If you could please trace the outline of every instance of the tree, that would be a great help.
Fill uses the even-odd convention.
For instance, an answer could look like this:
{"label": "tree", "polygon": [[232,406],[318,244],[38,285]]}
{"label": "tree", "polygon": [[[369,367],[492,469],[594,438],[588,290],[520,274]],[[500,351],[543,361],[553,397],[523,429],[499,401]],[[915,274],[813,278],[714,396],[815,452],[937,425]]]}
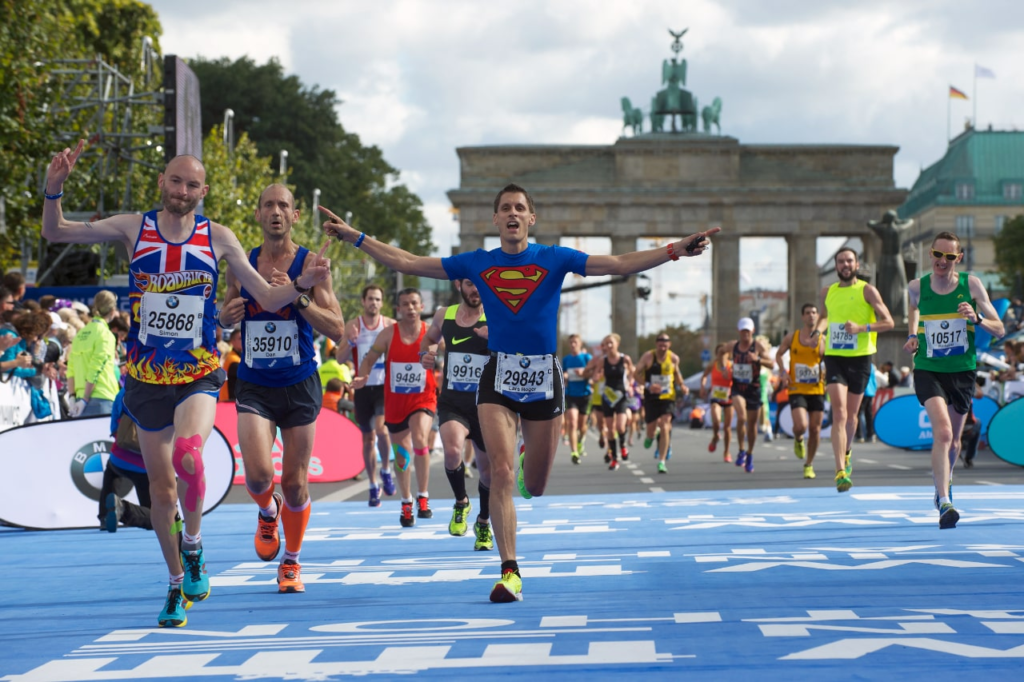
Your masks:
{"label": "tree", "polygon": [[[141,53],[143,36],[151,36],[157,49],[161,27],[152,7],[136,0],[37,0],[30,2],[0,0],[4,20],[0,24],[0,196],[4,202],[7,232],[0,235],[0,268],[5,269],[18,261],[23,243],[33,247],[39,242],[38,223],[43,199],[40,195],[45,168],[54,150],[76,136],[89,137],[98,112],[86,110],[71,112],[62,98],[78,94],[67,89],[68,77],[57,72],[55,61],[65,59],[89,60],[99,56],[134,81],[142,79]],[[94,211],[104,215],[114,206],[98,206],[99,174],[89,171],[90,162],[83,160],[81,169],[68,181],[66,208]],[[133,187],[139,188],[152,173],[138,166],[133,172]],[[98,160],[110,167],[121,162],[120,155],[103,152]],[[136,124],[144,129],[148,118],[157,123],[160,111],[142,113]],[[141,80],[135,91],[143,91]],[[60,132],[68,133],[61,142]]]}
{"label": "tree", "polygon": [[1003,284],[1012,289],[1016,295],[1020,295],[1021,280],[1024,276],[1024,215],[1020,215],[1006,221],[1000,233],[994,236],[993,241],[996,265],[1002,276]]}
{"label": "tree", "polygon": [[[294,75],[286,76],[279,62],[273,59],[261,66],[245,56],[235,61],[225,58],[210,60],[198,56],[188,63],[200,80],[204,134],[223,121],[225,109],[233,109],[235,130],[240,134],[247,134],[275,174],[281,149],[288,150],[288,180],[294,187],[298,206],[304,209],[310,206],[313,189],[321,189],[321,203],[336,210],[352,213],[352,224],[379,239],[415,253],[428,254],[433,251],[430,228],[423,214],[421,200],[398,181],[398,171],[387,162],[378,146],[363,146],[358,136],[345,130],[338,120],[335,108],[339,101],[333,91],[306,86]],[[358,295],[353,299],[342,295],[342,307],[346,315],[354,314],[358,308]],[[346,288],[359,289],[365,281],[363,274],[358,281],[346,280]],[[373,279],[387,289],[391,289],[382,270]],[[333,257],[354,258],[352,251],[337,251],[332,248]]]}

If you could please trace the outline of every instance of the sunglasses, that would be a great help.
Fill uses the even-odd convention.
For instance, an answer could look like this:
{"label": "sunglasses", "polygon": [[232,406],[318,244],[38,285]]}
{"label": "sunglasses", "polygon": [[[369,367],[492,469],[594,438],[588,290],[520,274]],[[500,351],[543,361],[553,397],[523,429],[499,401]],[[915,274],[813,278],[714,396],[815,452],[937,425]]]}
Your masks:
{"label": "sunglasses", "polygon": [[666,338],[658,338],[657,337],[656,342],[670,342],[670,339]]}
{"label": "sunglasses", "polygon": [[932,257],[939,259],[945,258],[946,260],[951,262],[956,260],[959,256],[959,253],[948,253],[933,249],[932,248],[931,253]]}

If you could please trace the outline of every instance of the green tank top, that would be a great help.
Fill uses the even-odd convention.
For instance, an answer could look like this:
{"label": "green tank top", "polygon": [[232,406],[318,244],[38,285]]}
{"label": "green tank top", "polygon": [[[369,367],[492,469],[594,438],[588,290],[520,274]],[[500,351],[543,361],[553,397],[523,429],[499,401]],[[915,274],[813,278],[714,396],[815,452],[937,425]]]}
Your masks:
{"label": "green tank top", "polygon": [[831,285],[827,293],[825,302],[828,318],[828,334],[825,355],[856,357],[875,354],[877,333],[873,332],[851,334],[845,333],[844,324],[849,321],[862,325],[876,322],[876,316],[873,307],[865,300],[864,293],[866,282],[859,279],[852,284],[844,287],[838,282]]}
{"label": "green tank top", "polygon": [[920,320],[917,331],[918,337],[918,349],[915,355],[915,368],[934,372],[949,373],[975,370],[977,362],[975,346],[975,326],[967,321],[957,310],[960,303],[967,300],[976,311],[976,305],[970,294],[967,273],[959,273],[958,286],[948,294],[941,295],[934,292],[930,284],[931,273],[920,278],[920,298],[919,302]]}

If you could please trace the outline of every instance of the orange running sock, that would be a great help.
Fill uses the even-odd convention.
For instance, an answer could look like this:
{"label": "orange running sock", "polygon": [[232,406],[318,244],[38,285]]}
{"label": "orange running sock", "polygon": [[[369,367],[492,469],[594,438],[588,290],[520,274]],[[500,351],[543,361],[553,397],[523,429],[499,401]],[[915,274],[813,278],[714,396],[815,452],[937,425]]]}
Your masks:
{"label": "orange running sock", "polygon": [[294,508],[285,502],[281,515],[285,536],[286,553],[298,555],[300,551],[311,511],[311,498],[307,500],[300,508]]}
{"label": "orange running sock", "polygon": [[274,505],[273,495],[275,491],[275,486],[272,482],[267,490],[261,493],[256,493],[246,485],[246,489],[251,498],[255,501],[261,510],[268,509]]}

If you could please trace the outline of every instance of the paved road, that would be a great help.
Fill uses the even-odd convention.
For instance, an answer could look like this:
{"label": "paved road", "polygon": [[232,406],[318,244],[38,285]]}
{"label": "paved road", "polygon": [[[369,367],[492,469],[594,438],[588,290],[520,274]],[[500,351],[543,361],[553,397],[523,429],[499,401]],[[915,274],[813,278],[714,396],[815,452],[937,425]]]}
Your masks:
{"label": "paved road", "polygon": [[[590,453],[579,466],[572,466],[568,448],[561,444],[546,494],[559,495],[746,489],[786,488],[828,488],[832,486],[833,467],[830,441],[824,441],[815,465],[816,480],[802,479],[802,463],[792,453],[792,440],[786,438],[770,443],[758,441],[755,452],[755,472],[749,473],[721,461],[721,444],[716,454],[707,452],[710,430],[673,429],[673,456],[669,463],[669,473],[658,475],[651,451],[642,449],[642,443],[634,443],[629,461],[617,471],[608,471],[595,437],[588,436],[587,446]],[[930,458],[928,453],[895,449],[879,442],[854,445],[854,488],[869,486],[931,486]],[[980,450],[972,470],[957,466],[953,480],[958,484],[1001,485],[1024,485],[1024,468],[1005,463],[987,450]],[[361,481],[311,485],[313,500],[340,501],[366,498],[367,483],[364,476]],[[452,496],[440,458],[434,458],[431,467],[430,495],[433,500],[451,500]],[[234,486],[225,503],[252,503],[242,486]],[[467,488],[475,498],[476,482],[469,480]],[[385,498],[385,504],[395,504],[395,498]]]}

